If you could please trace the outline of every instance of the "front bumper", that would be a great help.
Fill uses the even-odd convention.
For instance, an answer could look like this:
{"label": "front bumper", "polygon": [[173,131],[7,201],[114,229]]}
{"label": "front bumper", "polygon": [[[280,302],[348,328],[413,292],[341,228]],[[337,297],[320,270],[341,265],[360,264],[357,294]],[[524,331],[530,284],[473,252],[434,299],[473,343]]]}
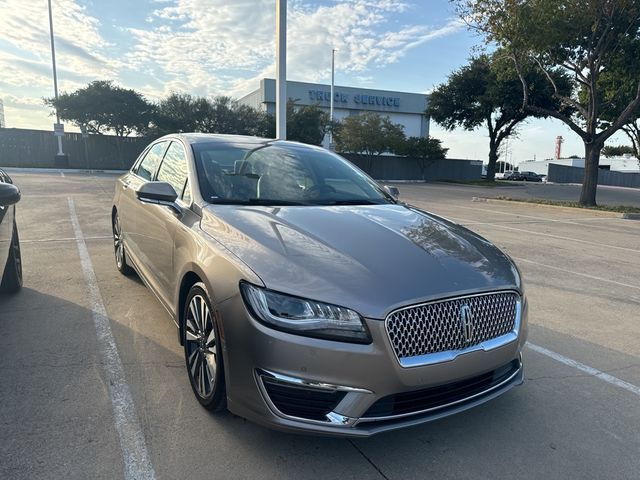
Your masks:
{"label": "front bumper", "polygon": [[225,374],[229,409],[235,414],[264,425],[281,430],[341,436],[365,437],[385,431],[420,424],[459,412],[493,399],[523,381],[523,368],[520,353],[527,336],[526,302],[522,311],[519,334],[513,342],[489,351],[472,351],[446,362],[403,369],[395,357],[382,320],[366,319],[373,341],[369,346],[310,338],[273,330],[256,321],[246,309],[239,295],[218,305],[221,320]]}

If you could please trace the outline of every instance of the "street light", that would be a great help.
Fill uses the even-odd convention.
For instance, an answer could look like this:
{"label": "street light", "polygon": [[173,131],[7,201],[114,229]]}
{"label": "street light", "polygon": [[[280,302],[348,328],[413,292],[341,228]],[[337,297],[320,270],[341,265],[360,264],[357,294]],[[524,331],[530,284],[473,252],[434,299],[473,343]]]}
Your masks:
{"label": "street light", "polygon": [[[53,72],[54,90],[56,103],[59,97],[58,90],[57,76],[55,52],[55,46],[53,28],[53,21],[51,0],[48,0],[49,25],[50,29],[50,35],[51,51]],[[56,157],[63,157],[64,155],[62,148],[62,139],[63,131],[60,126],[60,119],[57,107],[56,105],[56,125],[54,128],[54,135],[56,135],[58,144],[58,152]]]}
{"label": "street light", "polygon": [[333,151],[333,133],[334,107],[334,100],[335,68],[335,53],[336,49],[334,47],[331,52],[331,77],[330,100],[330,123],[331,127],[329,131],[329,149]]}
{"label": "street light", "polygon": [[286,42],[287,0],[276,0],[276,98],[276,138],[286,140],[287,136],[286,127]]}

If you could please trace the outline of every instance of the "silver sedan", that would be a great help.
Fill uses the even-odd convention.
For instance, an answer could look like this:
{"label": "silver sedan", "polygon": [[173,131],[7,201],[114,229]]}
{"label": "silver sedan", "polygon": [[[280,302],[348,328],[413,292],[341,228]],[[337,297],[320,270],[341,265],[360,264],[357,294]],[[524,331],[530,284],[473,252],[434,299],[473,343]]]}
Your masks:
{"label": "silver sedan", "polygon": [[524,380],[520,353],[527,336],[527,304],[520,275],[512,260],[488,241],[450,221],[400,202],[394,187],[383,187],[338,155],[316,147],[290,142],[235,136],[184,134],[164,136],[147,147],[129,172],[118,179],[112,212],[116,267],[124,274],[138,273],[176,322],[191,387],[200,404],[211,411],[227,408],[235,414],[277,429],[334,435],[367,436],[387,430],[418,424],[470,408],[500,395]]}

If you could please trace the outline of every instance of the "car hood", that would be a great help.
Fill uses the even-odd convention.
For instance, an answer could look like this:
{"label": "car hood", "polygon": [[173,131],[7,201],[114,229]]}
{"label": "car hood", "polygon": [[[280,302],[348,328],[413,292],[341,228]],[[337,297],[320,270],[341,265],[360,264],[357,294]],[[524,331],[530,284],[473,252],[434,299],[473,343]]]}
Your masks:
{"label": "car hood", "polygon": [[351,308],[368,318],[384,318],[390,311],[401,306],[446,297],[500,289],[521,289],[517,270],[509,258],[489,242],[465,228],[439,217],[408,206],[387,204],[368,206],[292,206],[280,207],[209,205],[203,211],[201,228],[232,252],[261,278],[266,288]]}

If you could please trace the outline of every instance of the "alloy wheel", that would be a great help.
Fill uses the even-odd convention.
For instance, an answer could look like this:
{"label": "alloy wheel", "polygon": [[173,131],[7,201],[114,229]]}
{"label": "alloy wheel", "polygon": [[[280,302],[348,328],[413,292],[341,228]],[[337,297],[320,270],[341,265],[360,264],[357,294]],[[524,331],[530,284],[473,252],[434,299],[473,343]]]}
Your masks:
{"label": "alloy wheel", "polygon": [[206,301],[201,295],[193,295],[186,313],[185,324],[185,346],[187,357],[187,367],[192,378],[194,387],[202,398],[206,398],[212,395],[215,385],[218,362],[218,356],[216,332],[210,310]]}
{"label": "alloy wheel", "polygon": [[113,225],[113,234],[114,246],[116,261],[118,268],[121,269],[123,265],[124,261],[124,246],[122,240],[122,236],[120,224],[118,215],[116,214],[114,218]]}

